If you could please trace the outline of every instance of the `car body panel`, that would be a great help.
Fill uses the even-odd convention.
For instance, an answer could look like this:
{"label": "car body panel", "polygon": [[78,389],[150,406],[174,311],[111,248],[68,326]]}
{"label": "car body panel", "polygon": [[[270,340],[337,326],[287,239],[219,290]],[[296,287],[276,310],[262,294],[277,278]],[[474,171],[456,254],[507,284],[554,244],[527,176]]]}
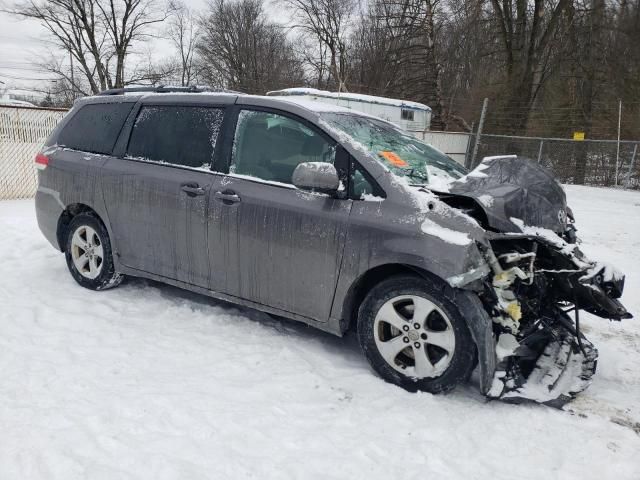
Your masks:
{"label": "car body panel", "polygon": [[[106,212],[101,191],[101,168],[107,160],[108,156],[52,147],[48,147],[45,152],[50,159],[50,164],[47,168],[46,174],[39,172],[38,189],[36,195],[36,210],[39,224],[54,247],[60,250],[65,246],[60,245],[56,235],[51,229],[57,229],[59,217],[65,209],[73,205],[85,205],[90,207],[99,215],[106,218]],[[46,210],[57,215],[54,219],[44,220]]]}
{"label": "car body panel", "polygon": [[211,289],[324,322],[328,319],[340,268],[352,201],[333,198],[327,195],[300,191],[296,189],[229,175],[220,183],[221,192],[232,192],[241,200],[232,203],[212,195],[210,203],[209,230],[209,245],[214,252],[210,257],[211,273]]}
{"label": "car body panel", "polygon": [[[157,274],[207,288],[209,281],[207,227],[207,207],[212,183],[217,179],[213,173],[146,162],[115,158],[109,158],[102,167],[101,180],[106,209],[113,234],[112,239],[120,262],[128,267]],[[203,190],[203,195],[191,196],[181,188],[187,184]]]}

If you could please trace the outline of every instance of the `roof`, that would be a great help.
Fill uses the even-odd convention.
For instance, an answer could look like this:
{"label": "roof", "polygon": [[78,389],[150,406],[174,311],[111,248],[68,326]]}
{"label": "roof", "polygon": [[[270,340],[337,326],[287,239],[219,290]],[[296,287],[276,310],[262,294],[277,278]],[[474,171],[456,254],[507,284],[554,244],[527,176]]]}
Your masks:
{"label": "roof", "polygon": [[288,97],[286,98],[273,98],[274,101],[281,102],[292,103],[317,113],[345,113],[362,115],[362,112],[357,112],[351,109],[341,106],[315,101],[313,99],[297,97]]}
{"label": "roof", "polygon": [[267,96],[309,96],[335,99],[358,102],[386,105],[416,110],[431,111],[430,107],[421,103],[404,100],[355,93],[335,92],[320,90],[312,88],[289,88],[280,90],[267,92]]}
{"label": "roof", "polygon": [[[227,91],[214,91],[204,90],[196,92],[192,91],[163,89],[159,91],[148,88],[146,89],[121,89],[117,91],[109,91],[103,95],[96,95],[77,99],[75,104],[125,102],[129,103],[140,101],[144,103],[170,104],[174,102],[198,105],[205,103],[247,105],[282,108],[287,111],[298,113],[300,108],[317,115],[324,113],[336,113],[354,115],[371,118],[396,126],[390,122],[374,115],[333,104],[326,103],[300,96],[271,96],[253,95]],[[297,106],[298,112],[294,110]]]}
{"label": "roof", "polygon": [[200,86],[196,85],[184,86],[159,85],[157,86],[148,86],[128,87],[116,88],[105,90],[97,94],[97,96],[108,96],[134,94],[155,93],[223,93],[240,94],[240,92],[225,89],[215,88],[206,85]]}

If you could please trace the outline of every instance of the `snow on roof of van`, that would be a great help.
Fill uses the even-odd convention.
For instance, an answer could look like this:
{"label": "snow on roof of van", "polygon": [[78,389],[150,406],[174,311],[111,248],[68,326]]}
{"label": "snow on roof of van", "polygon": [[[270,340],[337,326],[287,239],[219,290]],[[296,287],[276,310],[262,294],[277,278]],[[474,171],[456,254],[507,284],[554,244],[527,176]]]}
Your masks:
{"label": "snow on roof of van", "polygon": [[416,102],[362,94],[352,93],[331,92],[312,88],[305,88],[300,87],[296,88],[290,88],[274,91],[267,92],[267,96],[300,96],[304,95],[345,100],[368,103],[387,105],[426,111],[431,111],[431,108],[426,105]]}
{"label": "snow on roof of van", "polygon": [[274,100],[278,100],[296,104],[309,110],[318,113],[338,113],[363,114],[346,107],[315,101],[312,99],[290,96],[285,97],[287,98],[278,98]]}
{"label": "snow on roof of van", "polygon": [[340,113],[354,115],[368,118],[372,118],[390,125],[397,128],[398,126],[389,121],[375,115],[366,113],[349,108],[332,104],[325,103],[306,98],[295,96],[287,96],[283,98],[276,98],[276,100],[295,104],[306,109],[319,114],[322,113]]}

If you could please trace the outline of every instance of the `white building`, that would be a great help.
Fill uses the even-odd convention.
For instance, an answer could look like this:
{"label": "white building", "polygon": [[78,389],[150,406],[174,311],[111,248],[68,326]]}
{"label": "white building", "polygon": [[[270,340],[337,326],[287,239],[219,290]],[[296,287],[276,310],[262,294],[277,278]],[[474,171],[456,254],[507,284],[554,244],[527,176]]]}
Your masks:
{"label": "white building", "polygon": [[12,98],[10,93],[4,91],[0,96],[0,106],[23,107],[32,107],[36,106],[33,103]]}
{"label": "white building", "polygon": [[431,108],[421,103],[375,96],[351,93],[342,93],[325,91],[311,88],[290,88],[286,89],[268,92],[268,96],[294,96],[302,99],[315,101],[344,107],[382,118],[396,125],[405,130],[415,132],[422,132],[430,129]]}

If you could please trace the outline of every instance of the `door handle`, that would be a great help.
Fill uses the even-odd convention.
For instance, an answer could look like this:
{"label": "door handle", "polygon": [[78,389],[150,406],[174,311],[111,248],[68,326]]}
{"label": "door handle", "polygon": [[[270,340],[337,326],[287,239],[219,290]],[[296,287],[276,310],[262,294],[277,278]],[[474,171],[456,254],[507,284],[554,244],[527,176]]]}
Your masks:
{"label": "door handle", "polygon": [[205,194],[205,190],[202,188],[196,183],[186,183],[181,185],[181,190],[191,197],[200,196]]}
{"label": "door handle", "polygon": [[224,191],[218,191],[214,193],[214,198],[223,203],[227,205],[230,205],[241,202],[241,199],[234,191],[230,190],[226,190]]}

